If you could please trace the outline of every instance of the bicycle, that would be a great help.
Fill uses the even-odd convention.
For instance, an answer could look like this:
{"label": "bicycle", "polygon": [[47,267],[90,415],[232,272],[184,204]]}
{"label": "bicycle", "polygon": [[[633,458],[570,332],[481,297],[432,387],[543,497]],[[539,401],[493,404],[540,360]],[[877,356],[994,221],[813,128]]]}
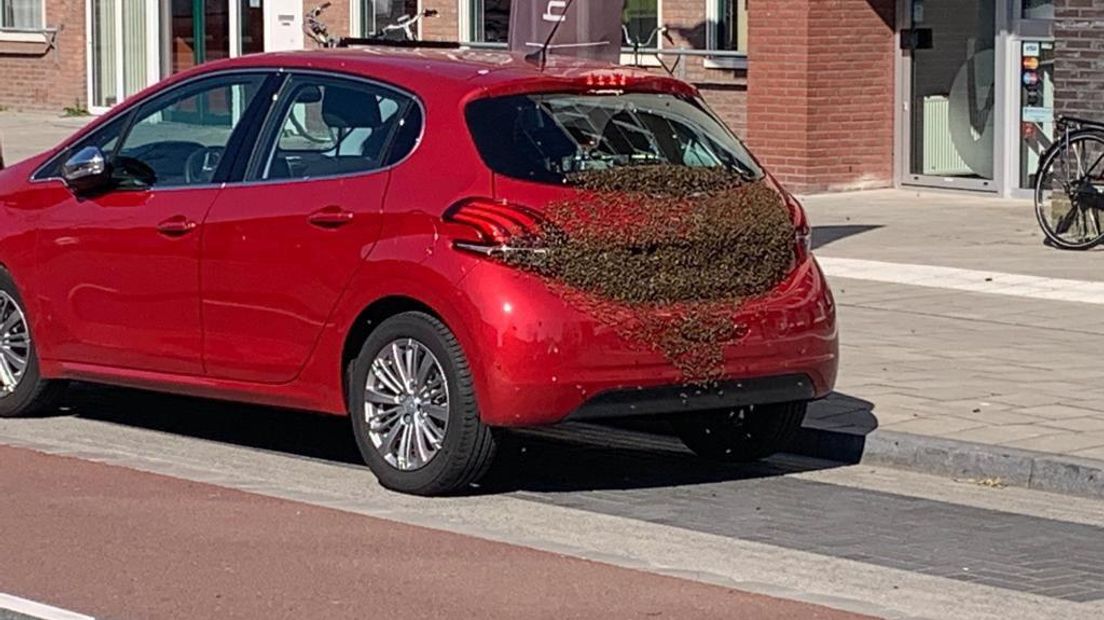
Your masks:
{"label": "bicycle", "polygon": [[[369,35],[368,38],[379,40],[418,41],[419,39],[416,28],[423,19],[435,17],[439,14],[437,10],[427,9],[412,15],[404,15],[400,17],[393,23],[385,26],[376,32]],[[393,38],[398,35],[398,39]]]}
{"label": "bicycle", "polygon": [[1104,242],[1104,230],[1101,223],[1104,206],[1104,123],[1095,121],[1063,116],[1057,120],[1060,137],[1042,156],[1036,175],[1034,200],[1037,219],[1048,240],[1057,247],[1065,249],[1084,250]]}
{"label": "bicycle", "polygon": [[412,15],[403,15],[394,22],[375,32],[369,33],[365,38],[353,38],[349,37],[335,38],[329,34],[328,27],[321,19],[322,14],[332,6],[332,2],[325,2],[307,13],[304,28],[308,36],[320,46],[326,48],[337,48],[348,47],[359,44],[378,44],[384,42],[395,43],[418,42],[417,27],[423,19],[435,17],[440,13],[436,10],[427,9]]}
{"label": "bicycle", "polygon": [[320,46],[326,48],[333,48],[338,47],[339,40],[329,35],[327,26],[320,18],[323,12],[332,6],[332,2],[327,2],[316,7],[308,13],[305,18],[305,25],[304,29],[307,35]]}
{"label": "bicycle", "polygon": [[[644,41],[633,38],[627,25],[622,25],[623,43],[632,49],[633,66],[641,66],[641,54],[647,55],[652,53],[647,51],[655,46],[659,36],[673,46],[674,41],[667,26],[661,25],[654,29]],[[669,67],[658,54],[652,54],[669,75],[673,75],[681,61],[680,57]]]}

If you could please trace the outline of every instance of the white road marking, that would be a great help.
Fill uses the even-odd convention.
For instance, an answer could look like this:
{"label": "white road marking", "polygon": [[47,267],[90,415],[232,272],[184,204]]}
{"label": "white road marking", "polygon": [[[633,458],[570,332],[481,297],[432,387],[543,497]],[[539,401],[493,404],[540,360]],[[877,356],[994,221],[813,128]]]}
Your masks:
{"label": "white road marking", "polygon": [[[1104,617],[1104,601],[1079,603],[912,572],[755,542],[683,529],[679,527],[551,505],[512,496],[482,495],[454,498],[446,502],[390,493],[378,486],[366,469],[322,460],[293,458],[283,454],[80,418],[0,420],[0,443],[83,459],[330,508],[660,574],[886,618],[973,618],[995,620],[1022,617],[1061,620],[1077,617]],[[1099,501],[1069,502],[1068,510],[1085,510],[1084,519],[1100,519]],[[911,488],[897,482],[890,492],[911,496]],[[1002,505],[1019,514],[1019,505]]]}
{"label": "white road marking", "polygon": [[926,265],[898,263],[834,257],[818,257],[818,261],[827,276],[906,285],[1028,298],[1104,305],[1104,282],[1064,279]]}
{"label": "white road marking", "polygon": [[92,617],[67,610],[6,594],[0,592],[0,612],[6,611],[13,612],[39,620],[94,620]]}

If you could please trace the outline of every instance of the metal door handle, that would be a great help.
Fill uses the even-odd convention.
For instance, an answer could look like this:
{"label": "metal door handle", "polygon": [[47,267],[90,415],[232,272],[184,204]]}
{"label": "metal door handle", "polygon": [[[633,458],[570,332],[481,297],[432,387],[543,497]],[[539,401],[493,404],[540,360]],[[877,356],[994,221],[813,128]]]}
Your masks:
{"label": "metal door handle", "polygon": [[343,226],[351,222],[354,218],[354,213],[346,210],[338,206],[328,206],[312,213],[307,220],[313,225],[323,228],[335,228]]}
{"label": "metal door handle", "polygon": [[159,232],[168,236],[181,236],[190,233],[198,227],[197,223],[183,215],[177,215],[159,223],[157,227]]}

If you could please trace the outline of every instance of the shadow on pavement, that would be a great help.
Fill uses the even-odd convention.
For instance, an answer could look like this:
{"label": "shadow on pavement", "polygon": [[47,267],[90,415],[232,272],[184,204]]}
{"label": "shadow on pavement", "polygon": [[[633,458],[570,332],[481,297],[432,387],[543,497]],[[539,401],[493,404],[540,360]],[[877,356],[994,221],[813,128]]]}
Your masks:
{"label": "shadow on pavement", "polygon": [[[633,419],[600,425],[576,423],[547,428],[505,433],[498,459],[476,493],[500,493],[518,491],[551,492],[672,487],[778,476],[790,473],[838,467],[841,463],[784,454],[758,463],[733,465],[710,462],[694,457],[671,433],[662,419]],[[300,457],[361,466],[362,462],[346,418],[297,411],[83,384],[73,384],[61,413],[128,426]]]}
{"label": "shadow on pavement", "polygon": [[846,238],[882,228],[884,226],[878,225],[832,225],[828,226],[813,226],[813,241],[812,248],[816,250]]}

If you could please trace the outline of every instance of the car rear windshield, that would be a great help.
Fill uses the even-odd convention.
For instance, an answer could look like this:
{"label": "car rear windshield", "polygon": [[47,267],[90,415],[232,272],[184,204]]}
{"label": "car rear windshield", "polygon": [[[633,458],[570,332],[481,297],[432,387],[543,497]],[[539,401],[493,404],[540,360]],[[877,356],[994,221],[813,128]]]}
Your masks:
{"label": "car rear windshield", "polygon": [[561,93],[542,93],[483,99],[472,102],[466,112],[468,124],[483,159],[493,171],[510,177],[537,182],[563,184],[575,173],[626,166],[649,165],[726,168],[752,179],[761,178],[763,172],[740,141],[696,100],[688,97],[657,93],[628,93],[613,95]]}

